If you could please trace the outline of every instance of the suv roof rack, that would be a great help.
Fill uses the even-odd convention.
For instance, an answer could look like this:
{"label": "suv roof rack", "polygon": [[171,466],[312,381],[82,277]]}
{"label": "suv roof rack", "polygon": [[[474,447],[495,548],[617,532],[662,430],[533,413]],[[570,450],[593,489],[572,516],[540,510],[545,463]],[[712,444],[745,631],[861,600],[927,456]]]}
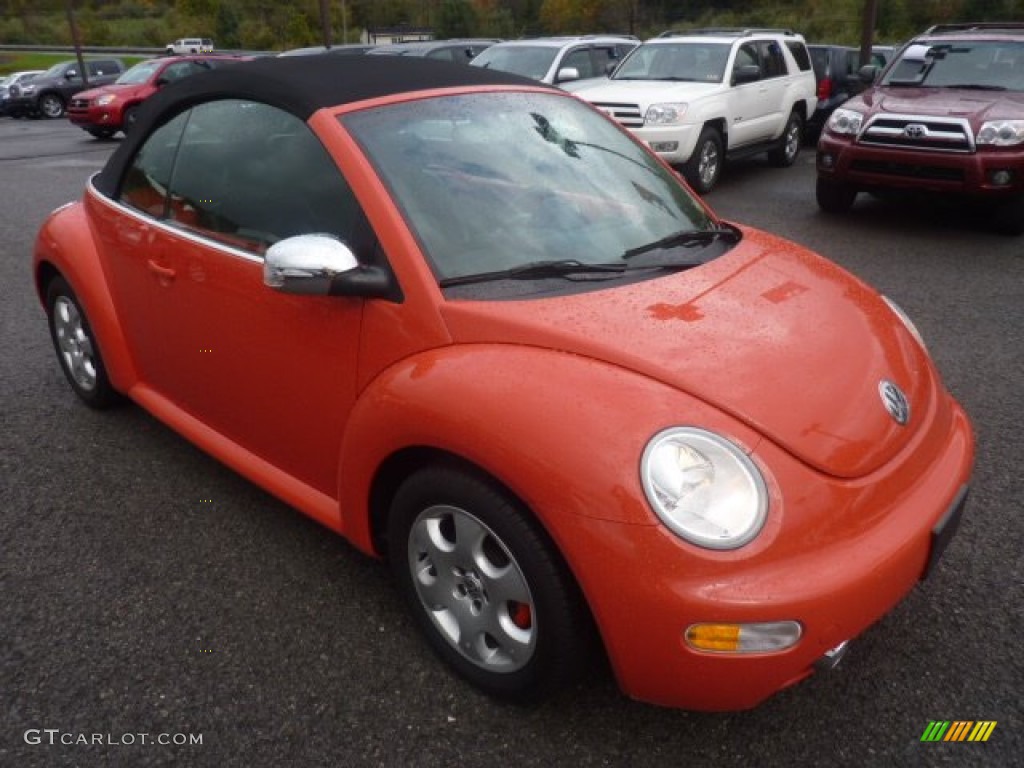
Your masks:
{"label": "suv roof rack", "polygon": [[963,23],[942,24],[934,25],[925,31],[924,35],[943,34],[961,32],[985,32],[1014,31],[1019,32],[1024,30],[1024,22],[967,22]]}
{"label": "suv roof rack", "polygon": [[667,37],[704,35],[713,36],[728,36],[743,37],[758,34],[770,33],[791,36],[797,35],[791,29],[783,28],[751,28],[729,27],[707,27],[688,30],[667,30],[656,37],[662,38]]}

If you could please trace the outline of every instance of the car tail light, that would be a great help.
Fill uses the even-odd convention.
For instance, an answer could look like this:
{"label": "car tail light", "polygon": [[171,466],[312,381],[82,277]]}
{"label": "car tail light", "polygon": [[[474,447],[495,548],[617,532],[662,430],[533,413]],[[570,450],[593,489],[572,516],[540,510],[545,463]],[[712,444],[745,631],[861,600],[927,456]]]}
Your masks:
{"label": "car tail light", "polygon": [[818,82],[817,97],[820,100],[826,100],[832,95],[832,82],[830,78],[824,77]]}

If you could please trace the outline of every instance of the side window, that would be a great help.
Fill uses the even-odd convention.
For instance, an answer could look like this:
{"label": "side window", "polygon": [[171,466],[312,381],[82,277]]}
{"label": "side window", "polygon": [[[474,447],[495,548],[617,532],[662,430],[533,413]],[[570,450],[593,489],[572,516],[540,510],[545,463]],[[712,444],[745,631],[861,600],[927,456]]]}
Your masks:
{"label": "side window", "polygon": [[812,67],[810,55],[806,46],[801,41],[787,41],[786,45],[798,66],[801,71],[808,71]]}
{"label": "side window", "polygon": [[755,43],[748,43],[741,46],[737,51],[734,63],[734,72],[743,67],[750,66],[754,66],[760,68],[760,62]]}
{"label": "side window", "polygon": [[154,217],[161,217],[165,214],[167,193],[176,154],[181,135],[188,118],[188,113],[182,113],[152,133],[135,157],[122,181],[118,198],[122,203]]}
{"label": "side window", "polygon": [[783,76],[787,74],[787,68],[780,44],[775,41],[762,41],[758,45],[761,54],[762,78],[773,78]]}
{"label": "side window", "polygon": [[116,66],[113,62],[107,61],[92,61],[87,63],[87,71],[90,76],[101,76],[111,74],[117,71]]}
{"label": "side window", "polygon": [[226,244],[260,255],[276,241],[299,234],[324,233],[336,235],[360,253],[365,247],[364,219],[352,192],[322,145],[302,121],[286,112],[264,104],[238,100],[224,100],[194,106],[181,140],[171,179],[168,218],[179,225]]}
{"label": "side window", "polygon": [[449,48],[441,48],[427,52],[427,58],[438,59],[446,61],[458,61],[455,54],[459,52],[455,49]]}
{"label": "side window", "polygon": [[580,48],[569,52],[563,59],[559,68],[577,68],[580,79],[593,77],[600,73],[594,71],[594,66],[589,49],[584,48]]}
{"label": "side window", "polygon": [[205,70],[207,67],[194,61],[181,61],[170,65],[162,72],[161,79],[167,82],[171,82]]}

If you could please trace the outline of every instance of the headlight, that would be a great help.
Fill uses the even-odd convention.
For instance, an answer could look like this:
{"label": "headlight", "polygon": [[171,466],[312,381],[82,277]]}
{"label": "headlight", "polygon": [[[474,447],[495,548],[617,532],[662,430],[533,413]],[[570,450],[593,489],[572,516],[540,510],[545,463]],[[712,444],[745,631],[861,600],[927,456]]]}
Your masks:
{"label": "headlight", "polygon": [[766,484],[755,464],[733,443],[708,431],[691,427],[674,427],[659,432],[648,444],[641,460],[641,478],[648,501],[662,522],[679,536],[699,546],[711,549],[734,549],[746,544],[758,534],[766,518],[768,503]]}
{"label": "headlight", "polygon": [[30,95],[34,93],[36,89],[36,85],[21,85],[21,91],[22,95]]}
{"label": "headlight", "polygon": [[976,143],[980,145],[1003,146],[1013,146],[1024,142],[1024,120],[996,120],[983,123],[976,138]]}
{"label": "headlight", "polygon": [[827,129],[833,133],[845,135],[857,135],[860,131],[863,123],[864,115],[853,110],[840,108],[834,110],[827,123]]}
{"label": "headlight", "polygon": [[924,340],[917,327],[901,307],[889,298],[883,295],[882,298],[889,307],[897,316],[916,340],[920,343],[923,348],[926,348]]}
{"label": "headlight", "polygon": [[96,106],[104,106],[108,105],[116,100],[116,96],[112,94],[104,94],[96,99]]}
{"label": "headlight", "polygon": [[665,103],[663,104],[654,104],[649,107],[645,116],[645,124],[666,125],[680,123],[685,113],[688,105],[684,103]]}

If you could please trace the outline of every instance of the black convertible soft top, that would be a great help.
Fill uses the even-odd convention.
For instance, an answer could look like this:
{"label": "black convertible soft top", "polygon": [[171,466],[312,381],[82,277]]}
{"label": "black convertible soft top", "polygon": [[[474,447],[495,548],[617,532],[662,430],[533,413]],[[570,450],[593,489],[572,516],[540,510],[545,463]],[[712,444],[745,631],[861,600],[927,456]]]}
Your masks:
{"label": "black convertible soft top", "polygon": [[144,103],[135,127],[114,153],[95,181],[96,188],[105,195],[113,196],[120,179],[139,145],[154,128],[194,105],[215,99],[234,98],[263,102],[290,112],[305,121],[318,109],[406,92],[453,87],[500,85],[547,87],[533,80],[500,71],[429,59],[385,56],[334,56],[325,54],[299,57],[268,57],[229,65],[185,78],[168,85]]}

